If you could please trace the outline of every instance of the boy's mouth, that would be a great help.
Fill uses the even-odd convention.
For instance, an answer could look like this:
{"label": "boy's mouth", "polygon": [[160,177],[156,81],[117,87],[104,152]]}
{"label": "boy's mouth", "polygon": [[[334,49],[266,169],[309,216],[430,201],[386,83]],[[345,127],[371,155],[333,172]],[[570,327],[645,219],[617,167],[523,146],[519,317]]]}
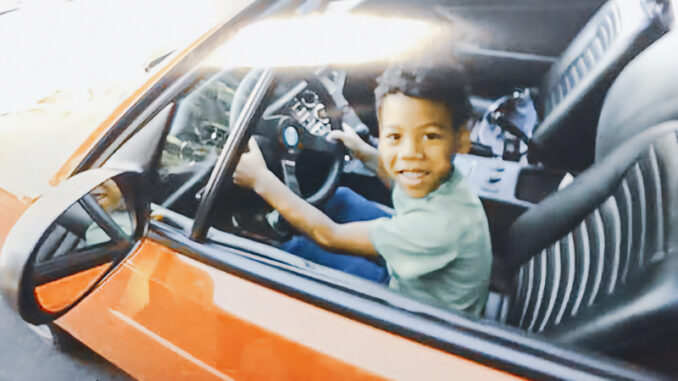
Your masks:
{"label": "boy's mouth", "polygon": [[424,177],[430,173],[429,171],[414,169],[408,169],[404,170],[400,170],[396,172],[397,175],[400,180],[406,184],[403,185],[414,186],[419,185],[423,181]]}

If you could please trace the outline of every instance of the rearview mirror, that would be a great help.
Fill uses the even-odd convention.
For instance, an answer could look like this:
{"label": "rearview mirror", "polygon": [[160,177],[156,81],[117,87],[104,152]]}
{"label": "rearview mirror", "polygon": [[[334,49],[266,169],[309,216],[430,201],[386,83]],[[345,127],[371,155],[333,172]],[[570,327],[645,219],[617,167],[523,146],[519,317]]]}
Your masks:
{"label": "rearview mirror", "polygon": [[105,168],[101,168],[81,173],[65,181],[36,201],[20,218],[10,232],[0,253],[0,291],[3,297],[24,320],[33,324],[43,324],[56,319],[74,306],[100,283],[133,249],[145,232],[148,213],[148,201],[144,194],[144,179],[139,173]]}

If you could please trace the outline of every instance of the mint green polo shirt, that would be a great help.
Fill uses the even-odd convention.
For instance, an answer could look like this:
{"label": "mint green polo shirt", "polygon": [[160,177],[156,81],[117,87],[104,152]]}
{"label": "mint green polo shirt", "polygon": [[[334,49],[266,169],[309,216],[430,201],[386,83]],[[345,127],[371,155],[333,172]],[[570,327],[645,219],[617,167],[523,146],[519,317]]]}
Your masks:
{"label": "mint green polo shirt", "polygon": [[389,286],[408,296],[450,309],[463,310],[478,316],[485,305],[488,295],[492,256],[491,243],[487,219],[480,201],[459,172],[453,170],[450,178],[424,198],[412,198],[396,185],[392,195],[396,215],[375,220],[369,231],[371,241],[378,253],[385,259],[391,279]]}

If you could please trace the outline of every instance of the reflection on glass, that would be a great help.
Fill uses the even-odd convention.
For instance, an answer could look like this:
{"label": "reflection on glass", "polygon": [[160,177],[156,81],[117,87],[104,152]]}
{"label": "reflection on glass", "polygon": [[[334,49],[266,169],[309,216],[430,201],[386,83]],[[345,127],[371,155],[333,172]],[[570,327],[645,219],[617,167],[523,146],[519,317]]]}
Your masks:
{"label": "reflection on glass", "polygon": [[[453,33],[448,25],[431,20],[394,17],[382,17],[374,15],[351,13],[326,13],[301,17],[277,18],[261,20],[250,24],[238,31],[235,36],[208,57],[208,63],[224,67],[314,67],[332,64],[360,64],[400,59],[414,55],[418,49]],[[290,48],[299,44],[307,48]]]}
{"label": "reflection on glass", "polygon": [[221,72],[202,82],[187,96],[179,104],[163,152],[161,161],[162,168],[170,169],[183,165],[193,165],[208,161],[212,157],[216,156],[223,145],[230,131],[230,125],[229,116],[235,90],[239,81],[239,76],[233,71],[228,72]]}
{"label": "reflection on glass", "polygon": [[[132,235],[132,226],[129,212],[119,188],[113,180],[107,180],[89,193],[92,197],[103,209],[108,214],[112,220],[128,237]],[[85,234],[85,241],[87,245],[93,245],[99,243],[106,242],[115,237],[111,237],[100,225],[93,221],[88,228]]]}
{"label": "reflection on glass", "polygon": [[27,276],[33,286],[36,301],[42,311],[57,313],[69,307],[97,282],[121,258],[127,253],[134,243],[132,211],[128,207],[120,189],[114,180],[107,180],[74,203],[52,224],[40,244]]}
{"label": "reflection on glass", "polygon": [[[35,261],[37,270],[41,267],[50,271],[55,268],[55,264],[49,267],[49,263],[54,264],[63,257],[70,256],[75,257],[90,250],[94,246],[105,244],[110,246],[131,242],[133,231],[131,213],[122,196],[120,189],[114,181],[107,180],[68,208],[55,222],[50,228],[46,237],[40,245]],[[101,257],[108,257],[109,253],[102,249]]]}
{"label": "reflection on glass", "polygon": [[244,99],[234,99],[235,92],[247,70],[221,70],[217,68],[204,68],[204,76],[187,95],[179,100],[162,152],[158,174],[161,185],[154,188],[153,201],[166,207],[178,210],[193,210],[193,196],[207,180],[208,175],[229,135],[232,123],[231,112],[234,105],[243,103]]}

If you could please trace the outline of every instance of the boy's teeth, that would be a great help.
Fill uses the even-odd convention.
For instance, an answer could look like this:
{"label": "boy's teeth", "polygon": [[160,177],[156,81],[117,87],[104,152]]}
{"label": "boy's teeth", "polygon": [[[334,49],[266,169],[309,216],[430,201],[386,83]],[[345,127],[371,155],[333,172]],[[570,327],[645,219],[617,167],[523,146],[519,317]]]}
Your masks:
{"label": "boy's teeth", "polygon": [[422,176],[424,174],[421,172],[413,172],[405,171],[401,174],[409,178],[417,178]]}

